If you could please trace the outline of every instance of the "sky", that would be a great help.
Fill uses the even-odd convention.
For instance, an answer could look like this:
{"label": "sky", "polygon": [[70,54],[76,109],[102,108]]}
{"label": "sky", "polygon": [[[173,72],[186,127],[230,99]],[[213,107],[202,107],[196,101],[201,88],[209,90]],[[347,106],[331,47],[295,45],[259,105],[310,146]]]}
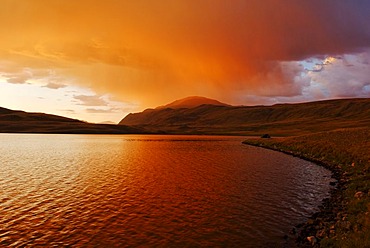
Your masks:
{"label": "sky", "polygon": [[217,0],[138,0],[132,1],[110,0],[81,0],[77,1],[61,0],[26,0],[22,1],[2,0],[0,11],[0,107],[55,114],[92,122],[119,122],[125,115],[194,95],[212,98],[229,104],[248,105],[300,102],[339,98],[370,97],[370,0],[235,0],[231,1]]}

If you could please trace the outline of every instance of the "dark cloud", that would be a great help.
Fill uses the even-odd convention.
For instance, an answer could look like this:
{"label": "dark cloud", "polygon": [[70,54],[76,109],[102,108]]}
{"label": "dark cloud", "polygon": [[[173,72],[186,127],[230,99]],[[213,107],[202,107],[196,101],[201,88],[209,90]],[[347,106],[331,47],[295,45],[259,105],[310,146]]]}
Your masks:
{"label": "dark cloud", "polygon": [[323,63],[323,68],[319,73],[313,72],[311,74],[312,81],[319,83],[319,84],[324,96],[332,98],[351,97],[370,97],[370,75],[369,77],[370,66],[367,62],[370,57],[370,50],[369,50],[360,54],[352,55],[345,55],[341,57],[330,59],[330,63]]}
{"label": "dark cloud", "polygon": [[[370,0],[235,0],[231,1],[217,0],[203,0],[122,1],[112,0],[103,1],[83,0],[78,1],[36,0],[21,4],[8,0],[3,0],[0,12],[0,21],[8,24],[0,26],[0,53],[3,57],[31,67],[51,66],[59,68],[63,74],[76,79],[75,83],[95,88],[100,94],[112,93],[127,101],[137,101],[146,106],[155,105],[188,95],[203,95],[230,102],[241,94],[274,97],[295,97],[304,94],[303,90],[307,88],[307,82],[300,74],[308,72],[297,66],[295,61],[306,59],[360,53],[370,46]],[[327,70],[319,66],[314,73],[323,73]],[[78,99],[84,104],[97,104],[85,99]],[[14,82],[25,82],[15,77],[8,79]]]}

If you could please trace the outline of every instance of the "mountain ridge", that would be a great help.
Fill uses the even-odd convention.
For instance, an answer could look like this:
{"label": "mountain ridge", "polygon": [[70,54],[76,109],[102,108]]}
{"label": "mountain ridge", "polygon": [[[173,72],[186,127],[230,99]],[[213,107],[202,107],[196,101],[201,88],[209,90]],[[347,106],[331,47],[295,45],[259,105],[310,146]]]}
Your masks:
{"label": "mountain ridge", "polygon": [[221,102],[217,100],[199,96],[190,96],[188,97],[176,100],[168,104],[155,108],[155,109],[172,108],[190,108],[197,107],[201,105],[206,105],[225,106],[231,106],[229,105]]}
{"label": "mountain ridge", "polygon": [[132,113],[123,118],[118,124],[144,128],[153,132],[159,132],[173,134],[226,134],[249,135],[259,135],[262,133],[269,133],[280,136],[293,135],[298,135],[321,131],[326,131],[341,128],[370,126],[370,98],[358,98],[356,99],[339,99],[300,103],[278,104],[270,106],[232,106],[202,105],[191,108],[163,108],[146,110],[140,113]]}
{"label": "mountain ridge", "polygon": [[61,116],[42,113],[33,113],[17,110],[13,110],[1,107],[0,108],[0,133],[57,133],[80,134],[115,134],[138,133],[149,133],[139,128],[131,127],[124,125],[123,126],[104,124],[95,124]]}
{"label": "mountain ridge", "polygon": [[260,135],[264,133],[268,133],[274,136],[294,136],[346,128],[370,127],[370,98],[358,98],[356,99],[340,99],[301,103],[278,104],[271,106],[233,106],[221,103],[216,105],[197,103],[195,107],[166,108],[148,109],[138,113],[132,113],[123,118],[118,125],[104,124],[93,124],[61,116],[41,113],[30,113],[18,110],[13,110],[0,107],[0,133],[42,133],[111,134],[151,134],[155,133],[166,134],[206,134],[239,135]]}

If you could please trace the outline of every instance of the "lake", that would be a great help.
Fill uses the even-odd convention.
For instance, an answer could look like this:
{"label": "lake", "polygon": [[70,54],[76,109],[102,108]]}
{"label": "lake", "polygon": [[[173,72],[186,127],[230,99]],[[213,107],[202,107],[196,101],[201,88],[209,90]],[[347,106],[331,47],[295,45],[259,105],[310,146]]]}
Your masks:
{"label": "lake", "polygon": [[286,242],[283,238],[294,226],[305,221],[312,213],[316,212],[323,198],[329,197],[331,174],[328,170],[306,161],[277,152],[241,144],[243,137],[203,136],[108,135],[7,134],[6,134],[0,134],[0,246],[109,247],[284,247]]}

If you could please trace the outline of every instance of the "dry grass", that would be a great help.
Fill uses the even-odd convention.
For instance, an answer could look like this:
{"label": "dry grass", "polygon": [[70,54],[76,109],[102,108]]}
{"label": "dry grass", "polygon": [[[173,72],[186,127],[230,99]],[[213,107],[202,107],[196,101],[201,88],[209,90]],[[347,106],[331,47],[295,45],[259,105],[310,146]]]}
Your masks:
{"label": "dry grass", "polygon": [[294,104],[281,104],[270,106],[226,106],[204,105],[193,108],[185,108],[177,109],[165,108],[146,110],[140,113],[128,114],[119,124],[140,127],[155,132],[159,131],[170,134],[215,134],[246,135],[250,136],[259,135],[263,133],[268,133],[274,136],[287,136],[300,135],[332,130],[340,128],[370,127],[370,99],[341,99],[339,100],[332,100]]}
{"label": "dry grass", "polygon": [[[340,191],[343,208],[335,219],[334,231],[321,239],[321,247],[370,247],[370,128],[354,128],[352,129],[344,129],[294,137],[265,139],[248,139],[245,143],[283,151],[315,161],[324,164],[330,169],[338,174],[338,178],[343,182],[343,186]],[[355,197],[356,192],[362,192],[361,197]],[[347,225],[343,225],[344,221],[348,221]],[[326,223],[331,226],[334,223]]]}

